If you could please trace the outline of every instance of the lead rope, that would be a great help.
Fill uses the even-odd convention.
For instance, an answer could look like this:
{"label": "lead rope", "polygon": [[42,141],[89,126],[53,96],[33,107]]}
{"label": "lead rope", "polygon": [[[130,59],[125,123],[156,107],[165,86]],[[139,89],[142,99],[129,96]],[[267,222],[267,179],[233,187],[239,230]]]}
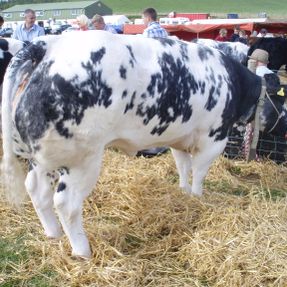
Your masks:
{"label": "lead rope", "polygon": [[256,150],[259,137],[260,123],[260,113],[261,113],[263,109],[264,99],[266,92],[266,83],[264,78],[262,78],[262,86],[260,95],[257,106],[255,116],[255,118],[252,124],[253,128],[253,136],[249,151],[248,153],[247,151],[247,160],[248,162],[252,160],[256,159]]}
{"label": "lead rope", "polygon": [[268,131],[268,133],[272,132],[280,120],[283,116],[283,113],[280,114],[278,110],[272,100],[267,92],[266,91],[266,95],[268,99],[277,113],[278,116],[276,121],[272,128]]}

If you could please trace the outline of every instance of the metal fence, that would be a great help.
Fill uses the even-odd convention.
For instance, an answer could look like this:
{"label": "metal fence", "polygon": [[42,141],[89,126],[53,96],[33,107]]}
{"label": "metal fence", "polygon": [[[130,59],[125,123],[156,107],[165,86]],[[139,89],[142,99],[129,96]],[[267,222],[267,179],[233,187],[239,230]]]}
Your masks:
{"label": "metal fence", "polygon": [[[287,164],[287,142],[284,138],[260,132],[256,152],[258,159],[269,159],[279,164]],[[231,159],[246,159],[247,148],[249,144],[248,140],[245,135],[245,129],[240,131],[239,132],[237,128],[233,128],[231,133],[226,147],[223,154],[227,157]]]}

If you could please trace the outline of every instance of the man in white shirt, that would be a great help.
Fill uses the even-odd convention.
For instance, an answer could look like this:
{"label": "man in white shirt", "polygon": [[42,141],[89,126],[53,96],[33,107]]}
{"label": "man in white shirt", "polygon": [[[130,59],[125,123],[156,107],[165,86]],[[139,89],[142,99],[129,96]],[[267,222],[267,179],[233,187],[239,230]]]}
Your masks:
{"label": "man in white shirt", "polygon": [[30,42],[35,38],[42,35],[45,35],[45,32],[43,28],[35,24],[36,18],[35,11],[31,9],[26,9],[24,13],[25,22],[22,24],[17,26],[12,36],[12,38],[23,41],[24,42]]}

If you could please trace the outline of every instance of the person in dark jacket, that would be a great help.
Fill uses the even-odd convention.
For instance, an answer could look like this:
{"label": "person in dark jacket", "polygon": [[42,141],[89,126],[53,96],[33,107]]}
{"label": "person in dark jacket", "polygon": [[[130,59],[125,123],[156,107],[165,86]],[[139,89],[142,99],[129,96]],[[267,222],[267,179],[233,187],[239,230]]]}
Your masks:
{"label": "person in dark jacket", "polygon": [[230,38],[231,43],[232,42],[234,42],[238,41],[239,37],[240,28],[239,26],[235,26],[234,29],[234,31]]}
{"label": "person in dark jacket", "polygon": [[248,45],[248,36],[247,36],[245,31],[244,30],[240,30],[239,32],[239,36],[237,40],[235,40],[244,44]]}

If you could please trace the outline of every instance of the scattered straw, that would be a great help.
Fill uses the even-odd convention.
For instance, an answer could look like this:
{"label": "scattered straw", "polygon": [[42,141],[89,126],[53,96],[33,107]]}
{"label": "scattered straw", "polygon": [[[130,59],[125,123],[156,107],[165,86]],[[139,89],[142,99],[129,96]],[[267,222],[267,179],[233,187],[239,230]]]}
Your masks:
{"label": "scattered straw", "polygon": [[44,235],[35,213],[29,202],[22,214],[14,212],[4,201],[0,202],[0,238],[12,245],[15,240],[21,242],[15,247],[24,248],[23,259],[14,263],[7,257],[7,266],[0,273],[0,282],[18,282],[20,286],[31,286],[27,284],[39,277],[47,286],[122,286],[126,287],[147,286],[215,286],[219,287],[236,286],[287,286],[287,229],[286,194],[287,168],[270,162],[260,163],[248,163],[220,158],[213,165],[206,179],[204,196],[200,198],[189,197],[178,188],[178,178],[171,153],[149,159],[141,158],[131,158],[110,149],[105,155],[104,163],[99,181],[96,188],[85,204],[84,215],[86,228],[93,252],[92,259],[85,261],[73,260],[70,255],[70,246],[65,236],[59,241],[48,240]]}

